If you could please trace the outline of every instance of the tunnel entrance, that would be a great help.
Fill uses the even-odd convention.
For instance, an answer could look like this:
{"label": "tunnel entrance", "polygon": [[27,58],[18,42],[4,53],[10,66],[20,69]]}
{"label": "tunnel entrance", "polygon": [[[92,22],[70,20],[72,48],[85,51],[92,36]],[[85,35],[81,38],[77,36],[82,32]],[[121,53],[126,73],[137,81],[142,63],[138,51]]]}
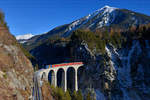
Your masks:
{"label": "tunnel entrance", "polygon": [[57,72],[57,86],[60,87],[64,89],[65,83],[65,74],[64,69],[60,68]]}
{"label": "tunnel entrance", "polygon": [[48,75],[48,79],[51,85],[55,85],[55,75],[53,70],[51,70]]}
{"label": "tunnel entrance", "polygon": [[75,90],[75,69],[73,67],[69,67],[71,68],[68,68],[67,73],[67,89],[71,90],[71,91]]}

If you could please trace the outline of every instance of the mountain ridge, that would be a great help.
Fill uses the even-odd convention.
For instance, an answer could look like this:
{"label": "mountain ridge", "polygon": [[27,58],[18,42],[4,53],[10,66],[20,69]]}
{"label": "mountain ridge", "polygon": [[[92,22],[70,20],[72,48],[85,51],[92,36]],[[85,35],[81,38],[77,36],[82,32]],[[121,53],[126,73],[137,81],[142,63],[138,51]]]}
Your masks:
{"label": "mountain ridge", "polygon": [[[63,37],[65,38],[70,36],[74,30],[79,29],[88,29],[94,31],[98,30],[105,31],[110,31],[111,27],[113,29],[127,30],[132,26],[137,26],[141,24],[146,24],[150,23],[150,16],[149,16],[135,12],[125,9],[121,9],[113,7],[105,6],[104,7],[97,10],[91,14],[90,14],[72,22],[71,23],[62,25],[55,28],[51,30],[45,34],[37,35],[34,36],[25,43],[23,44],[28,45],[34,45],[36,41],[37,42],[39,42],[35,44],[38,44],[47,40],[51,37]],[[91,16],[93,17],[90,17]]]}

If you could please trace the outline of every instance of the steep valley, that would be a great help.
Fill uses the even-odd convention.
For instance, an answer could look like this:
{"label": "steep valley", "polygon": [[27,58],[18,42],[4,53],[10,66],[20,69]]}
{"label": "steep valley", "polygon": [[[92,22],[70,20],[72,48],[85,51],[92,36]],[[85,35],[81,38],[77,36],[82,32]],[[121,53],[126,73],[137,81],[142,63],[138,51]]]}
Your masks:
{"label": "steep valley", "polygon": [[[2,12],[0,12],[0,100],[28,100],[40,98],[44,100],[67,100],[63,98],[65,96],[69,100],[72,98],[76,100],[74,95],[77,92],[70,93],[69,89],[66,93],[60,88],[56,87],[55,89],[49,82],[43,79],[44,75],[38,76],[39,72],[46,68],[46,65],[62,63],[77,62],[83,62],[84,66],[82,68],[78,73],[78,83],[80,98],[81,96],[81,91],[85,100],[87,96],[93,100],[149,100],[150,98],[150,34],[150,16],[142,14],[125,9],[121,9],[113,7],[106,6],[100,9],[99,9],[91,14],[67,24],[57,27],[50,31],[46,33],[39,35],[32,36],[32,34],[21,36],[20,35],[17,42],[14,36],[10,34],[8,26],[4,20],[4,16]],[[71,76],[73,73],[68,74]],[[34,72],[34,69],[38,71]],[[74,80],[71,77],[70,80]],[[87,94],[90,93],[90,96]],[[40,80],[36,79],[40,78]],[[20,42],[21,44],[17,43]]]}
{"label": "steep valley", "polygon": [[[118,9],[106,6],[95,12],[91,15],[85,17],[73,22],[70,24],[63,25],[52,30],[46,34],[38,35],[33,37],[26,41],[23,45],[36,59],[40,67],[38,68],[45,68],[46,65],[51,64],[69,62],[73,62],[80,61],[84,62],[84,66],[83,71],[79,72],[80,76],[79,83],[79,87],[82,91],[85,95],[88,90],[92,91],[94,97],[92,98],[97,98],[97,100],[136,100],[150,100],[150,74],[149,70],[150,62],[149,64],[150,57],[149,53],[150,47],[150,39],[149,35],[150,31],[150,25],[148,24],[150,21],[150,17],[145,15],[122,9]],[[104,24],[99,25],[97,24],[101,22]],[[90,25],[94,25],[90,28],[89,27]],[[116,16],[114,20],[111,19]]]}

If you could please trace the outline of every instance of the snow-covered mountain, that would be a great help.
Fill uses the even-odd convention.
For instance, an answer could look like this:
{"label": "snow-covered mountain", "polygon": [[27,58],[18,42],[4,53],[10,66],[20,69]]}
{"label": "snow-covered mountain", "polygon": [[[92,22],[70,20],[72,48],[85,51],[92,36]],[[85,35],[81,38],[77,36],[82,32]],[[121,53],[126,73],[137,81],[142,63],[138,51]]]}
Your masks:
{"label": "snow-covered mountain", "polygon": [[48,38],[57,36],[64,37],[69,37],[72,33],[74,30],[79,29],[88,29],[94,31],[98,30],[102,30],[103,31],[108,30],[108,31],[113,28],[114,29],[126,30],[130,28],[132,26],[136,26],[142,24],[148,24],[150,21],[150,16],[149,16],[135,12],[125,9],[121,9],[113,7],[107,6],[105,6],[101,8],[88,15],[83,17],[68,24],[67,24],[60,26],[57,27],[51,30],[45,34],[37,35],[35,36],[31,39],[26,42],[28,45],[28,43],[32,45],[36,40],[36,43],[43,41],[43,42],[48,40]]}
{"label": "snow-covered mountain", "polygon": [[32,35],[31,33],[29,34],[20,35],[16,36],[16,38],[20,43],[24,43],[29,39],[33,37],[35,35]]}
{"label": "snow-covered mountain", "polygon": [[81,28],[87,26],[85,27],[89,29],[92,28],[94,26],[98,26],[95,28],[100,28],[104,26],[108,26],[112,24],[116,17],[116,14],[115,10],[119,9],[117,8],[108,6],[104,6],[104,7],[95,11],[95,12],[84,17],[71,23],[65,31],[66,33],[65,32],[64,36],[68,36],[69,34],[69,33],[78,28]]}
{"label": "snow-covered mountain", "polygon": [[16,39],[19,40],[25,40],[29,39],[34,36],[34,35],[30,33],[31,34],[20,35],[16,36]]}
{"label": "snow-covered mountain", "polygon": [[146,24],[150,22],[150,17],[145,15],[141,14],[131,11],[125,9],[121,9],[113,7],[108,6],[104,6],[104,7],[97,10],[93,13],[88,15],[69,24],[67,28],[66,28],[61,36],[66,37],[70,35],[72,31],[76,30],[77,29],[89,29],[94,31],[100,29],[107,28],[110,29],[112,27],[124,29],[130,28],[129,27],[134,25],[136,26],[140,24]]}

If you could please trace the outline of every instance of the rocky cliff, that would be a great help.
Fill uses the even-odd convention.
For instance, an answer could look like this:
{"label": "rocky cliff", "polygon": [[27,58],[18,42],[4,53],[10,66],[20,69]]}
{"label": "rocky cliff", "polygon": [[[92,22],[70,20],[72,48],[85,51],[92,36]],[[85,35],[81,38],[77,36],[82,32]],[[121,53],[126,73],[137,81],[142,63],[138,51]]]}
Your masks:
{"label": "rocky cliff", "polygon": [[0,11],[0,100],[27,100],[31,98],[32,90],[33,82],[32,84],[33,72],[33,68],[31,63],[24,54],[21,49],[21,47],[17,42],[14,36],[11,35],[7,26],[4,20],[4,16]]}
{"label": "rocky cliff", "polygon": [[[73,52],[75,52],[76,59],[80,59],[82,58],[85,63],[85,70],[81,73],[80,74],[80,80],[79,84],[80,88],[84,90],[86,88],[94,88],[95,90],[96,95],[97,93],[97,100],[99,100],[98,98],[102,98],[108,100],[149,100],[150,98],[150,84],[149,86],[150,78],[150,71],[149,73],[150,67],[149,69],[150,63],[149,64],[150,56],[150,51],[149,53],[150,47],[150,36],[149,38],[150,28],[145,27],[136,28],[133,32],[129,31],[121,34],[125,36],[126,37],[126,41],[121,43],[121,47],[117,47],[109,41],[105,46],[105,52],[103,55],[100,51],[100,53],[96,53],[97,49],[98,48],[90,49],[88,42],[92,42],[90,41],[86,41],[82,42],[77,46],[74,45]],[[131,36],[131,34],[135,34]],[[142,33],[139,35],[137,34]]]}
{"label": "rocky cliff", "polygon": [[150,96],[150,84],[149,86],[150,78],[150,74],[149,70],[150,62],[149,64],[150,56],[149,52],[150,48],[150,39],[149,35],[150,31],[150,25],[144,25],[146,26],[141,26],[134,28],[134,27],[130,30],[126,32],[116,33],[118,32],[106,33],[100,33],[102,32],[95,33],[87,31],[78,30],[72,33],[70,40],[62,38],[54,40],[50,40],[35,49],[34,48],[31,52],[42,64],[57,63],[75,61],[83,61],[84,65],[83,69],[79,70],[79,88],[83,90],[86,94],[86,90],[91,90],[95,92],[97,100],[103,99],[110,100],[136,100],[134,99],[143,100],[149,100]]}

